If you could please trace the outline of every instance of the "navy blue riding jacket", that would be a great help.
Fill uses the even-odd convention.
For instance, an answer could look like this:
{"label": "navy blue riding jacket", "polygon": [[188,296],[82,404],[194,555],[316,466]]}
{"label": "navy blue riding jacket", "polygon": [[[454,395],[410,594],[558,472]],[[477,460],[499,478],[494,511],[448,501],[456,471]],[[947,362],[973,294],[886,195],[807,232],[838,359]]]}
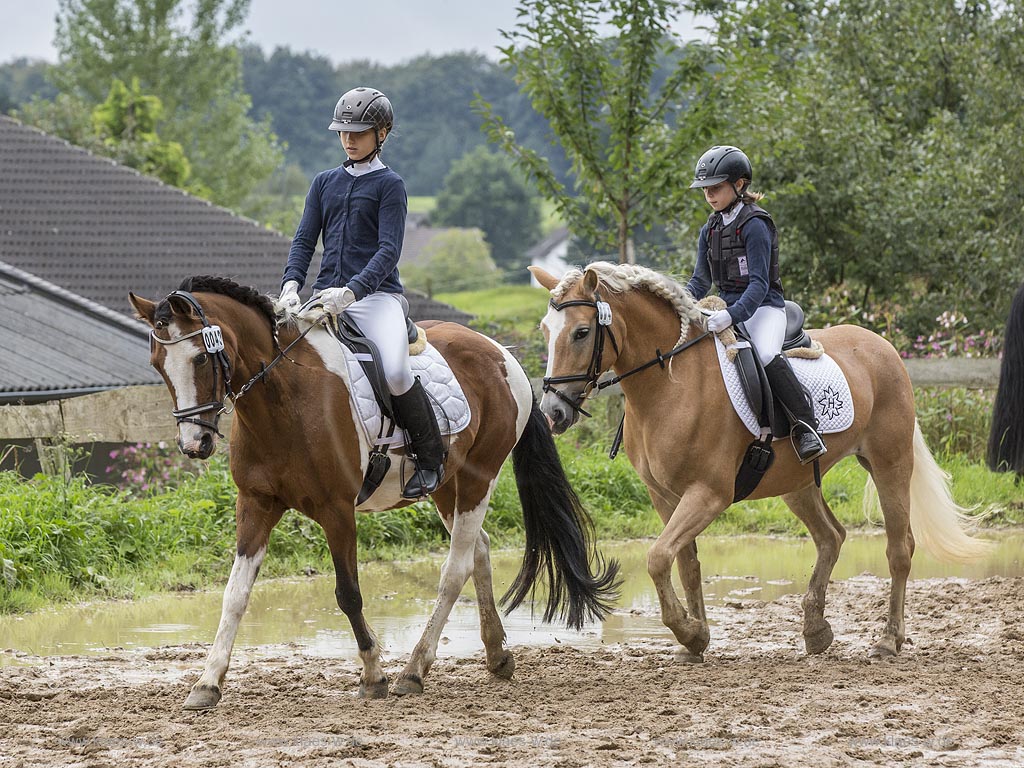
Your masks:
{"label": "navy blue riding jacket", "polygon": [[294,280],[302,287],[318,241],[322,234],[324,252],[320,270],[313,288],[314,293],[330,287],[348,286],[359,300],[374,292],[403,293],[397,265],[402,250],[407,210],[407,197],[404,181],[396,172],[386,167],[355,177],[340,166],[320,173],[314,178],[306,198],[302,217],[292,242],[282,282]]}

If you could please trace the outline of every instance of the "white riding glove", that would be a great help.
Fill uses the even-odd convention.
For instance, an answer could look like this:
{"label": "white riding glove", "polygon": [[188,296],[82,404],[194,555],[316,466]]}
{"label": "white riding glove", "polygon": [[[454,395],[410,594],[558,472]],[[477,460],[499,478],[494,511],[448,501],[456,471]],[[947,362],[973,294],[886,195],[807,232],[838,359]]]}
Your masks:
{"label": "white riding glove", "polygon": [[341,312],[351,304],[357,300],[353,290],[347,287],[336,287],[328,288],[320,293],[317,303],[322,304],[325,310],[333,314],[337,314]]}
{"label": "white riding glove", "polygon": [[282,307],[294,313],[301,305],[301,300],[298,294],[299,286],[297,281],[289,280],[283,286],[278,302]]}
{"label": "white riding glove", "polygon": [[708,318],[707,323],[707,327],[709,331],[716,333],[723,331],[733,324],[733,320],[730,314],[727,310],[722,309],[714,312]]}

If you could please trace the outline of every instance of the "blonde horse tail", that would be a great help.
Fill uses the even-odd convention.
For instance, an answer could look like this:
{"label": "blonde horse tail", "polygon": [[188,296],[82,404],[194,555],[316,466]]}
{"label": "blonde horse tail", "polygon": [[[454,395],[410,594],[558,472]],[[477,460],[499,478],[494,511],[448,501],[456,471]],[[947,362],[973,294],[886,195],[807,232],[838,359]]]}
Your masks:
{"label": "blonde horse tail", "polygon": [[[988,556],[994,548],[994,542],[974,537],[969,533],[984,516],[974,515],[954,501],[949,484],[950,476],[938,465],[926,444],[919,425],[915,421],[914,442],[914,466],[910,484],[910,509],[911,527],[916,541],[937,558],[944,561],[966,563]],[[870,519],[874,517],[879,507],[877,490],[869,473],[864,495],[864,513]]]}

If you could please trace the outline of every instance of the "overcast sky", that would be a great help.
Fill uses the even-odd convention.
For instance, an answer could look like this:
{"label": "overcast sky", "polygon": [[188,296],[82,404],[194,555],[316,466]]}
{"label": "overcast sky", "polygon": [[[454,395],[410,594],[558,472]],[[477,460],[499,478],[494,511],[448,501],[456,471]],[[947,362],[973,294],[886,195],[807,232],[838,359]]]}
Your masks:
{"label": "overcast sky", "polygon": [[[358,59],[368,59],[389,65],[408,60],[418,55],[475,50],[496,59],[495,47],[504,43],[498,29],[512,29],[516,22],[516,0],[329,0],[252,0],[247,24],[251,39],[269,53],[277,46],[287,46],[296,52],[309,51],[325,55],[335,63]],[[21,56],[56,61],[56,52],[52,45],[59,0],[0,0],[0,64]],[[679,21],[677,33],[684,37],[693,37],[691,21]]]}

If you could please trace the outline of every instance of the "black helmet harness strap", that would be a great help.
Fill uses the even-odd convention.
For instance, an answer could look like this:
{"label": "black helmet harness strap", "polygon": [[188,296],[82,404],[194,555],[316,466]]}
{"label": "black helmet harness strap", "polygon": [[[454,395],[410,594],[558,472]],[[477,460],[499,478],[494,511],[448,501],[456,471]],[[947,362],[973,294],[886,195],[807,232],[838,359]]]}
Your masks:
{"label": "black helmet harness strap", "polygon": [[[375,149],[362,158],[358,159],[347,158],[343,163],[343,167],[351,167],[357,164],[365,163],[371,161],[373,157],[379,154],[382,148],[383,144],[380,138],[380,131],[381,129],[374,127]],[[345,131],[338,131],[339,136]]]}

